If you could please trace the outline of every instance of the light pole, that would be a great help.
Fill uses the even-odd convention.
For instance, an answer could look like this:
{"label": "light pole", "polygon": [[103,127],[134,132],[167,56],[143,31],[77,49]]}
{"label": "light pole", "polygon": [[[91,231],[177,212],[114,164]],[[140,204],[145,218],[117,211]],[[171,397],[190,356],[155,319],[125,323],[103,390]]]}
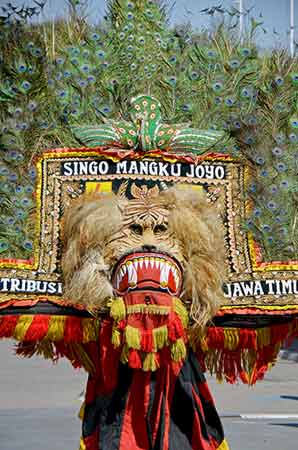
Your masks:
{"label": "light pole", "polygon": [[294,57],[295,51],[294,32],[294,0],[290,0],[290,53],[292,57]]}
{"label": "light pole", "polygon": [[[239,0],[239,37],[241,42],[243,36],[244,20],[244,3],[243,5],[244,0]],[[293,1],[295,0],[290,0]]]}

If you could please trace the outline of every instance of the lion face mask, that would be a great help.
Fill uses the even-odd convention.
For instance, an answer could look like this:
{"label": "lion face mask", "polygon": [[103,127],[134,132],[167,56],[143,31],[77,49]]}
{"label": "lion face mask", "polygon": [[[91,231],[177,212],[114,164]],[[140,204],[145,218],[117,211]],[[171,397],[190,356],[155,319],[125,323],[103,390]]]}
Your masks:
{"label": "lion face mask", "polygon": [[154,371],[170,358],[176,362],[185,358],[188,337],[188,318],[192,321],[192,329],[201,332],[210,318],[216,313],[221,285],[222,268],[221,235],[216,213],[208,204],[203,193],[186,189],[172,189],[160,192],[157,185],[150,188],[133,184],[131,188],[132,200],[124,199],[125,186],[115,195],[97,195],[87,196],[77,202],[66,216],[64,228],[65,250],[62,263],[66,286],[66,297],[76,303],[82,303],[91,310],[108,312],[113,320],[112,344],[122,349],[121,360],[133,368],[141,368]]}

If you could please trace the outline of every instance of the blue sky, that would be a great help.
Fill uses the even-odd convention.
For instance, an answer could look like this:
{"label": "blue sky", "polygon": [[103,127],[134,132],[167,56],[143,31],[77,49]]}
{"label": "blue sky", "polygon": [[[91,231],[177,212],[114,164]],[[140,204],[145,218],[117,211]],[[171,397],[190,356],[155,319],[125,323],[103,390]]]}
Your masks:
{"label": "blue sky", "polygon": [[[290,16],[290,0],[243,0],[246,8],[254,7],[250,14],[257,18],[262,12],[264,23],[264,27],[268,30],[267,34],[259,33],[258,37],[259,41],[262,46],[288,45],[289,38],[288,36]],[[216,5],[221,5],[225,8],[232,6],[237,6],[238,1],[230,0],[176,0],[172,10],[171,23],[181,23],[190,21],[195,28],[200,29],[210,24],[210,17],[199,13],[202,9]],[[48,0],[44,12],[46,18],[58,17],[65,13],[66,8],[64,0]],[[106,0],[88,0],[89,6],[87,10],[90,18],[93,22],[98,20],[105,14],[106,4]],[[15,5],[33,5],[33,1],[27,0],[10,0]],[[297,19],[297,29],[295,29],[296,40],[298,41],[298,0],[295,0],[295,15]],[[0,0],[0,5],[5,5],[8,0]]]}

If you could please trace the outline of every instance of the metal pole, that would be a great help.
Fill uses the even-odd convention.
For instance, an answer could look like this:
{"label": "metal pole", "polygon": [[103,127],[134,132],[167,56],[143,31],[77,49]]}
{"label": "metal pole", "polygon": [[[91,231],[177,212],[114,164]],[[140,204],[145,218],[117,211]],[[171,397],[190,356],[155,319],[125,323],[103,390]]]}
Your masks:
{"label": "metal pole", "polygon": [[294,0],[290,0],[290,49],[291,57],[294,57],[295,50],[294,35]]}
{"label": "metal pole", "polygon": [[[244,13],[243,15],[244,9],[243,0],[239,0],[239,37],[241,41],[243,36],[244,20]],[[293,1],[295,0],[290,0]]]}

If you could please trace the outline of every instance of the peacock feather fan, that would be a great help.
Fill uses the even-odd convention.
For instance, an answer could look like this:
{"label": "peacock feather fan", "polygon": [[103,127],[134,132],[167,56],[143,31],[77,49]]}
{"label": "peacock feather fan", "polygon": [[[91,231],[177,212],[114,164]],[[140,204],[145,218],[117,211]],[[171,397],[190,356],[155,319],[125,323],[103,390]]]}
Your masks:
{"label": "peacock feather fan", "polygon": [[[5,7],[0,20],[0,99],[1,103],[0,116],[0,249],[1,257],[29,258],[33,250],[34,196],[35,171],[32,162],[35,156],[44,149],[65,146],[77,146],[79,142],[89,146],[118,141],[132,149],[144,142],[142,149],[147,150],[143,137],[159,146],[172,145],[173,150],[183,152],[195,151],[199,154],[212,146],[216,150],[244,159],[250,168],[251,180],[246,193],[249,214],[242,228],[256,238],[267,260],[282,260],[297,259],[298,234],[297,225],[298,186],[297,182],[298,148],[298,61],[283,50],[261,55],[253,40],[257,26],[254,20],[247,35],[240,40],[223,17],[216,29],[199,33],[187,26],[171,28],[168,21],[168,10],[163,2],[152,0],[108,0],[106,20],[97,25],[90,24],[81,14],[82,6],[80,1],[68,0],[69,14],[66,20],[38,23],[29,21],[32,15],[39,13],[38,9]],[[130,100],[141,95],[161,100],[160,117],[153,119],[148,130],[138,131]],[[193,133],[194,128],[202,143],[195,149],[192,143],[185,144],[185,137]],[[175,142],[170,139],[174,123],[182,131]],[[157,139],[159,131],[164,138]]]}

